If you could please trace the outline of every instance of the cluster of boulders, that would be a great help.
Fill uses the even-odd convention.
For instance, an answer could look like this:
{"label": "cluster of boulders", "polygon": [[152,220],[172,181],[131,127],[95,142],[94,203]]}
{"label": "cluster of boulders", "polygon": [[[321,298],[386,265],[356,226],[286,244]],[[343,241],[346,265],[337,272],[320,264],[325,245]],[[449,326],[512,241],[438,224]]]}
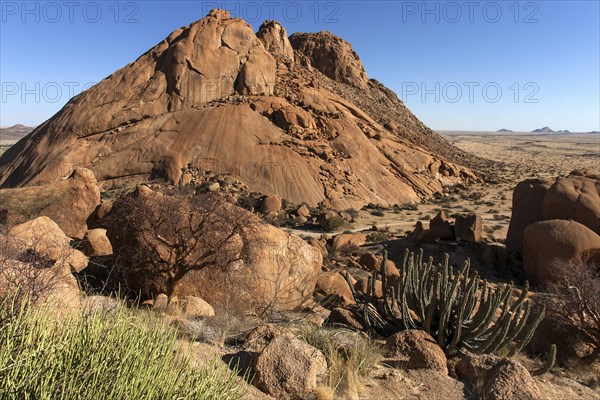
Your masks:
{"label": "cluster of boulders", "polygon": [[433,242],[441,240],[457,240],[469,243],[477,243],[481,241],[483,225],[482,220],[480,215],[475,213],[464,215],[455,215],[454,225],[451,223],[446,214],[442,209],[435,217],[430,220],[428,229],[424,228],[423,223],[418,221],[415,228],[408,237],[418,242]]}
{"label": "cluster of boulders", "polygon": [[[117,272],[112,278],[131,291],[141,293],[147,298],[154,298],[168,291],[169,303],[178,303],[186,310],[200,298],[216,304],[236,300],[242,308],[263,309],[267,307],[277,310],[294,308],[311,295],[322,264],[322,255],[315,247],[264,222],[252,214],[218,197],[210,211],[218,216],[205,222],[204,231],[192,232],[183,242],[169,243],[171,232],[181,232],[191,220],[187,218],[200,212],[184,199],[196,198],[182,196],[167,227],[160,226],[160,230],[152,230],[149,222],[161,220],[165,201],[174,197],[141,185],[136,191],[113,200],[100,201],[99,189],[92,172],[85,169],[78,169],[64,181],[42,186],[0,190],[0,201],[6,234],[17,247],[13,254],[3,255],[17,260],[10,265],[26,268],[20,264],[15,265],[22,253],[34,253],[52,265],[60,261],[60,268],[48,267],[48,273],[55,271],[66,279],[71,289],[78,290],[73,274],[94,278],[100,262]],[[181,276],[171,275],[165,267],[177,262],[176,253],[182,248],[191,248],[199,237],[211,235],[209,222],[220,221],[220,225],[211,228],[220,230],[211,237],[239,229],[222,243],[219,253],[231,253],[226,265],[218,265],[218,256],[207,263],[207,267],[196,270],[180,270]],[[146,265],[128,265],[132,255],[146,252],[154,254],[155,258],[145,258]],[[147,208],[138,210],[127,208],[135,197],[145,199],[137,203]],[[91,268],[87,268],[89,256],[96,261]],[[14,275],[15,271],[2,267],[5,273]],[[201,254],[190,252],[187,256],[191,258]],[[125,217],[140,216],[134,221]],[[133,222],[141,223],[130,230]],[[198,258],[198,265],[207,260]],[[6,283],[17,280],[4,279]]]}
{"label": "cluster of boulders", "polygon": [[318,227],[325,231],[332,232],[340,230],[341,228],[349,226],[354,220],[353,215],[347,211],[322,210],[319,208],[309,207],[305,204],[296,205],[283,200],[278,194],[259,195],[255,194],[251,194],[237,203],[252,211],[256,211],[263,215],[266,221],[278,226],[290,226],[294,227],[301,226],[308,224]]}
{"label": "cluster of boulders", "polygon": [[542,179],[528,179],[518,184],[514,190],[512,214],[506,241],[507,251],[517,256],[522,256],[525,272],[530,280],[541,285],[556,281],[562,272],[560,265],[573,260],[588,261],[592,264],[600,264],[600,177],[596,176],[571,175],[554,180]]}

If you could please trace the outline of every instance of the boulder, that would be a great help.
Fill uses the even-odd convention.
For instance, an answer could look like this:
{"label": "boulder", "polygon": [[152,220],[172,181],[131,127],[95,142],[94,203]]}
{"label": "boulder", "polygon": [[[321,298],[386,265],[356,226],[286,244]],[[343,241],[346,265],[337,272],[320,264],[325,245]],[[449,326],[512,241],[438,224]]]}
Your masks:
{"label": "boulder", "polygon": [[543,212],[544,220],[557,219],[572,220],[586,226],[593,231],[600,235],[600,180],[579,176],[571,176],[558,179],[548,190],[544,198],[543,205]]}
{"label": "boulder", "polygon": [[307,218],[311,216],[311,213],[309,209],[306,205],[302,205],[297,209],[296,214],[299,216]]}
{"label": "boulder", "polygon": [[328,77],[336,81],[354,86],[361,89],[368,89],[368,77],[361,61],[350,44],[338,37],[327,31],[323,31],[315,34],[309,33],[295,33],[288,38],[293,48],[305,56],[310,61],[310,65]]}
{"label": "boulder", "polygon": [[344,277],[338,272],[324,272],[317,278],[316,289],[326,295],[336,294],[340,296],[342,305],[354,304],[355,302],[350,288]]}
{"label": "boulder", "polygon": [[459,378],[467,380],[474,386],[482,387],[482,397],[487,399],[500,400],[535,400],[540,399],[540,392],[534,380],[525,367],[511,359],[502,358],[491,355],[466,355],[456,364],[455,371]]}
{"label": "boulder", "polygon": [[445,211],[441,211],[429,222],[429,229],[425,233],[422,240],[428,242],[432,242],[437,239],[442,240],[451,240],[455,239],[455,235],[454,230],[452,226],[448,220]]}
{"label": "boulder", "polygon": [[21,239],[8,235],[0,234],[0,302],[8,296],[12,296],[16,294],[23,294],[29,297],[35,307],[39,309],[43,309],[55,316],[68,316],[81,312],[81,294],[76,280],[63,260],[54,261],[47,254],[51,255],[53,251],[40,245],[35,246],[40,252],[34,251],[32,247]]}
{"label": "boulder", "polygon": [[444,352],[433,338],[423,330],[406,330],[394,334],[387,338],[385,349],[390,357],[404,361],[409,369],[419,369],[421,368],[438,370],[447,373],[447,360]]}
{"label": "boulder", "polygon": [[473,243],[477,243],[481,241],[482,233],[482,225],[483,227],[481,216],[478,214],[470,214],[465,216],[459,214],[455,219],[455,223],[454,230],[456,238],[464,242]]}
{"label": "boulder", "polygon": [[[368,278],[362,278],[358,279],[354,286],[354,288],[357,292],[362,294],[365,295],[367,294],[368,286]],[[379,298],[383,297],[383,292],[382,281],[380,280],[376,280],[375,283],[375,296]]]}
{"label": "boulder", "polygon": [[338,235],[333,239],[332,250],[337,253],[345,249],[356,249],[360,246],[364,245],[366,242],[368,234],[364,233],[349,233],[347,234],[342,234]]}
{"label": "boulder", "polygon": [[48,217],[58,224],[62,231],[70,237],[81,239],[87,230],[86,221],[100,203],[100,193],[95,176],[90,170],[83,168],[78,168],[69,174],[67,179],[39,186],[0,190],[0,223],[9,227],[22,223],[40,216]]}
{"label": "boulder", "polygon": [[79,272],[86,268],[89,259],[81,252],[71,247],[70,240],[55,222],[45,216],[43,216],[13,227],[9,231],[9,235],[18,245],[23,251],[32,251],[44,259],[52,263],[56,263],[60,265],[68,272],[72,270]]}
{"label": "boulder", "polygon": [[261,213],[266,214],[275,213],[280,211],[282,206],[282,200],[280,196],[276,195],[268,195],[262,197],[259,201],[259,209]]}
{"label": "boulder", "polygon": [[523,251],[524,269],[530,281],[540,284],[555,282],[565,272],[561,269],[565,263],[583,257],[585,253],[595,249],[600,249],[600,236],[585,226],[577,222],[569,220],[550,220],[531,224],[525,228],[523,236]]}
{"label": "boulder", "polygon": [[286,129],[293,127],[296,127],[312,129],[316,129],[316,123],[310,114],[306,111],[298,107],[289,106],[279,109],[273,113],[274,122],[281,128]]}
{"label": "boulder", "polygon": [[542,221],[544,219],[543,212],[543,206],[544,198],[548,190],[552,185],[553,181],[545,179],[528,179],[518,183],[513,192],[512,207],[512,213],[506,239],[506,248],[508,252],[521,252],[523,243],[523,231],[528,225]]}
{"label": "boulder", "polygon": [[[118,200],[112,208],[107,233],[119,262],[117,266],[130,289],[141,292],[142,296],[149,298],[165,292],[171,297],[198,296],[213,305],[225,304],[245,310],[254,309],[258,311],[290,310],[298,306],[314,292],[317,275],[321,272],[322,258],[320,252],[299,238],[263,222],[260,218],[211,194],[186,196],[174,196],[160,193],[141,186],[137,191]],[[186,249],[184,255],[177,255],[180,248]],[[184,248],[176,243],[185,243]]]}
{"label": "boulder", "polygon": [[341,325],[347,327],[360,331],[366,329],[360,317],[352,309],[338,307],[333,309],[328,317],[325,322],[327,324],[337,325]]}
{"label": "boulder", "polygon": [[322,213],[318,216],[317,221],[322,228],[327,231],[335,231],[341,228],[345,223],[345,222],[336,212],[332,211],[328,211]]}
{"label": "boulder", "polygon": [[196,296],[186,296],[179,301],[179,304],[184,316],[191,318],[202,318],[213,317],[215,316],[215,312],[212,306],[204,300]]}
{"label": "boulder", "polygon": [[89,257],[94,256],[107,256],[113,254],[112,246],[106,234],[106,229],[98,228],[96,229],[88,230],[85,235],[81,244],[83,248],[84,253]]}
{"label": "boulder", "polygon": [[302,400],[312,398],[317,387],[323,383],[327,376],[327,362],[325,356],[316,348],[297,338],[284,335],[276,335],[259,354],[253,366],[254,379],[253,384],[266,393],[280,399],[287,399]]}

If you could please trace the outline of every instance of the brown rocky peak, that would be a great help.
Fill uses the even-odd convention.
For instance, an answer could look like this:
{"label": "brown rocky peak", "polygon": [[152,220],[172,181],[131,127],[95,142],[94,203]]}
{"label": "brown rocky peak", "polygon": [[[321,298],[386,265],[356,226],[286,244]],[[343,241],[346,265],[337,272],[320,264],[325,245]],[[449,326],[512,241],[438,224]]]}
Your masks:
{"label": "brown rocky peak", "polygon": [[294,50],[288,38],[287,30],[278,22],[273,20],[274,21],[265,21],[260,27],[257,36],[263,43],[266,49],[275,57],[279,56],[294,60]]}
{"label": "brown rocky peak", "polygon": [[208,17],[213,17],[217,19],[222,20],[230,19],[230,12],[222,9],[212,9],[207,16]]}
{"label": "brown rocky peak", "polygon": [[0,188],[46,184],[60,180],[79,166],[93,171],[99,186],[163,179],[174,184],[186,184],[187,168],[234,177],[254,192],[273,194],[292,203],[342,210],[372,203],[384,206],[418,202],[460,181],[478,179],[471,171],[454,163],[456,149],[420,122],[388,88],[368,79],[361,61],[348,43],[328,32],[294,34],[289,41],[285,29],[275,21],[264,22],[257,35],[248,23],[221,10],[213,10],[207,17],[175,31],[145,54],[72,100],[58,113],[0,156]]}
{"label": "brown rocky peak", "polygon": [[293,48],[308,58],[312,66],[328,77],[336,81],[348,84],[363,89],[368,87],[368,76],[360,59],[349,43],[328,31],[322,31],[318,33],[296,33],[289,37],[290,42]]}

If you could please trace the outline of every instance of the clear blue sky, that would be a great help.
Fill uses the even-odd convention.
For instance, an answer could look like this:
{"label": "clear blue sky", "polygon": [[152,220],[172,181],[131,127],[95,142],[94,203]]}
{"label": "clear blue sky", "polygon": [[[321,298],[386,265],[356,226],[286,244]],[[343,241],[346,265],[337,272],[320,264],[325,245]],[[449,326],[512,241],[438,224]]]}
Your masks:
{"label": "clear blue sky", "polygon": [[133,60],[166,37],[173,30],[201,18],[214,6],[230,9],[235,16],[241,16],[257,29],[265,19],[278,19],[290,32],[330,30],[351,43],[365,65],[368,75],[394,90],[417,116],[433,129],[464,130],[494,130],[506,128],[518,131],[529,131],[543,126],[574,131],[600,130],[600,1],[369,1],[244,1],[58,1],[26,2],[1,0],[0,79],[2,83],[0,125],[39,124],[57,112],[68,100],[70,94],[79,92],[86,84],[95,83]]}

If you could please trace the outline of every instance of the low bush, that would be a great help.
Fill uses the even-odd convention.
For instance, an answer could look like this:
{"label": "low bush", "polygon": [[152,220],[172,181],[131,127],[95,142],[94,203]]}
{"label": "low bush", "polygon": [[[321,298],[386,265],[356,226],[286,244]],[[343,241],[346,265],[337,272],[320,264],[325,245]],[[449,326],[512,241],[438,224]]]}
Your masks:
{"label": "low bush", "polygon": [[177,332],[145,314],[135,313],[123,307],[118,311],[111,314],[100,312],[59,321],[29,306],[27,302],[5,301],[0,306],[0,342],[2,346],[0,353],[0,398],[5,399],[161,399],[239,399],[243,395],[244,389],[237,379],[234,371],[230,371],[226,366],[215,363],[197,367],[188,349],[177,341]]}
{"label": "low bush", "polygon": [[593,350],[582,361],[586,364],[592,364],[600,360],[600,266],[585,260],[576,260],[572,261],[560,261],[554,270],[563,272],[557,278],[555,282],[547,285],[547,289],[553,296],[556,301],[545,301],[550,312],[560,317],[569,324],[570,328],[575,330]]}

